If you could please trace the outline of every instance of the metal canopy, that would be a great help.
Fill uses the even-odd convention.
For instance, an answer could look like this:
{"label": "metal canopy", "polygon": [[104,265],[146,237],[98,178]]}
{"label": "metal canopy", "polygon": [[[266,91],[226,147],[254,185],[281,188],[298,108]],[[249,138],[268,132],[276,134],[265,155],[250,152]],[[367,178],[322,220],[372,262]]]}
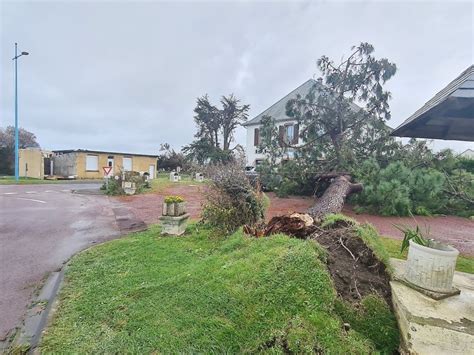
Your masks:
{"label": "metal canopy", "polygon": [[474,141],[474,64],[465,70],[465,71],[438,93],[391,133],[392,136],[404,137],[425,138],[451,140]]}

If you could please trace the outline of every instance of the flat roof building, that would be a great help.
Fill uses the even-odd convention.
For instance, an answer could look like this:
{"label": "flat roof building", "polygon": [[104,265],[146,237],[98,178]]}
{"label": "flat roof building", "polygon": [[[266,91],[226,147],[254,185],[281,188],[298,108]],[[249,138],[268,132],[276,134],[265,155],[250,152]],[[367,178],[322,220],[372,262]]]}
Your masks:
{"label": "flat roof building", "polygon": [[116,174],[121,171],[135,171],[143,174],[147,174],[152,179],[156,177],[157,167],[157,155],[152,155],[131,153],[78,149],[74,150],[57,150],[53,151],[53,166],[54,176],[72,177],[80,179],[101,179],[104,175],[103,167],[112,167],[111,175]]}

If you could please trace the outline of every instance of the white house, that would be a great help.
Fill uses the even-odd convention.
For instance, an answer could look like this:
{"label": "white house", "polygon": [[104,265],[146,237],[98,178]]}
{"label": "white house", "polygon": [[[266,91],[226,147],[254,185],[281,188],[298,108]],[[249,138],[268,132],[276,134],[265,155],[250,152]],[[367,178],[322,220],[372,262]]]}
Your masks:
{"label": "white house", "polygon": [[[294,145],[299,144],[299,127],[296,120],[286,115],[286,105],[289,100],[297,97],[297,94],[304,98],[310,91],[314,85],[320,85],[315,79],[310,79],[292,91],[267,109],[243,125],[247,130],[246,153],[247,165],[252,166],[258,165],[266,157],[262,154],[258,153],[258,147],[260,139],[260,129],[262,116],[271,116],[277,123],[279,127],[279,132],[281,137]],[[292,153],[290,148],[288,154],[290,159]]]}

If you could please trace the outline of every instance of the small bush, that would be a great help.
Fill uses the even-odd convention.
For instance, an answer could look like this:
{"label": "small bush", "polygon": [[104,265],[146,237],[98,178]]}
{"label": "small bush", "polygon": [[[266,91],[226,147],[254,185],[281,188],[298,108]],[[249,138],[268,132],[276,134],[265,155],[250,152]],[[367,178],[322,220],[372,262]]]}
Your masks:
{"label": "small bush", "polygon": [[357,180],[364,184],[364,190],[360,193],[353,196],[352,201],[358,205],[357,212],[379,213],[388,216],[392,215],[405,216],[419,213],[423,215],[429,215],[443,210],[446,205],[447,200],[444,194],[445,179],[442,173],[432,168],[421,168],[411,169],[407,167],[401,162],[390,163],[387,167],[381,168],[374,160],[368,160],[362,164],[356,173]]}
{"label": "small bush", "polygon": [[289,179],[285,178],[284,178],[276,190],[276,195],[279,197],[286,197],[290,195],[294,194],[298,191],[298,187],[299,187],[298,183]]}
{"label": "small bush", "polygon": [[108,184],[104,183],[103,188],[103,189],[107,195],[112,195],[112,196],[125,194],[121,186],[121,180],[120,183],[117,179],[113,178],[109,178]]}
{"label": "small bush", "polygon": [[251,225],[257,223],[263,219],[264,215],[264,198],[262,193],[253,189],[249,181],[245,175],[244,169],[238,164],[228,164],[224,165],[216,166],[211,177],[211,184],[205,194],[206,202],[204,203],[202,215],[203,222],[222,233],[227,235],[233,233],[241,226],[247,224]]}
{"label": "small bush", "polygon": [[129,171],[131,172],[121,172],[115,176],[109,179],[108,184],[104,183],[100,190],[105,190],[106,195],[124,195],[125,193],[122,187],[122,182],[125,181],[135,183],[136,189],[137,194],[142,192],[145,188],[149,187],[148,182],[146,181],[144,176],[142,176],[137,172]]}

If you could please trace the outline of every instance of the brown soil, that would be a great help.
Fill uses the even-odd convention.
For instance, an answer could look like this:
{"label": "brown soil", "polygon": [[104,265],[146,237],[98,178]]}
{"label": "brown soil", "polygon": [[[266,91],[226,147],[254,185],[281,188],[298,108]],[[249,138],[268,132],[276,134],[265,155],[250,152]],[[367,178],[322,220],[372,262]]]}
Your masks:
{"label": "brown soil", "polygon": [[391,304],[390,277],[386,271],[385,266],[355,233],[350,226],[339,226],[335,229],[323,230],[314,234],[313,238],[328,251],[328,267],[338,294],[345,300],[354,303],[358,302],[367,295],[372,294],[377,294],[385,299],[389,305]]}

